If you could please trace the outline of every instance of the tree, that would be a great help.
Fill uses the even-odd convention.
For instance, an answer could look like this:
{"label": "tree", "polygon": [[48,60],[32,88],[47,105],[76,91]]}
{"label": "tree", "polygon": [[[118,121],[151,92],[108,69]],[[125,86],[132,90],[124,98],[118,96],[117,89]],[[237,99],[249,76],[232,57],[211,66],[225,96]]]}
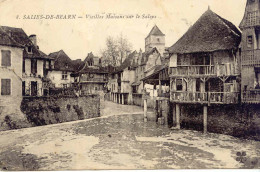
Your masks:
{"label": "tree", "polygon": [[102,62],[104,66],[110,65],[114,66],[118,66],[121,65],[124,59],[128,53],[132,50],[132,46],[128,39],[121,34],[120,35],[120,36],[116,38],[109,36],[106,39],[106,45],[105,49],[101,50]]}

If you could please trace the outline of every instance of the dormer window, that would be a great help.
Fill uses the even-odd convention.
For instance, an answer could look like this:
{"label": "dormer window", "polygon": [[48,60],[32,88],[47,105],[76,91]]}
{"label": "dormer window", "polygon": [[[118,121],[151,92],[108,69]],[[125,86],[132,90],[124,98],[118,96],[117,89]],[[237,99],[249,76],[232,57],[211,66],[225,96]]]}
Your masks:
{"label": "dormer window", "polygon": [[68,64],[66,62],[65,66],[66,70],[68,68]]}
{"label": "dormer window", "polygon": [[27,51],[28,53],[32,53],[32,46],[28,46],[27,49]]}
{"label": "dormer window", "polygon": [[251,48],[253,43],[253,37],[251,35],[247,37],[247,47]]}

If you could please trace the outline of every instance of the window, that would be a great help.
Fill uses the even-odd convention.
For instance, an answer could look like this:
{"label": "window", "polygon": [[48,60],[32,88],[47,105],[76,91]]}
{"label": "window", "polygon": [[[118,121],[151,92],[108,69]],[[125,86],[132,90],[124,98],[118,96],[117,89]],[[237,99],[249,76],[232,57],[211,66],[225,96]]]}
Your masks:
{"label": "window", "polygon": [[66,71],[62,71],[62,80],[67,80],[68,75]]}
{"label": "window", "polygon": [[177,79],[176,82],[176,90],[178,91],[182,91],[183,89],[182,83],[182,79]]}
{"label": "window", "polygon": [[252,47],[253,41],[253,40],[252,36],[248,36],[247,39],[247,45],[248,47]]}
{"label": "window", "polygon": [[68,63],[66,63],[65,66],[66,70],[68,67]]}
{"label": "window", "polygon": [[66,89],[67,88],[67,84],[63,84],[63,88]]}
{"label": "window", "polygon": [[160,42],[160,38],[157,38],[157,42]]}
{"label": "window", "polygon": [[25,59],[23,59],[23,61],[22,72],[25,73]]}
{"label": "window", "polygon": [[11,95],[11,79],[1,79],[1,95]]}
{"label": "window", "polygon": [[26,84],[25,86],[25,81],[23,81],[22,84],[22,95],[25,96],[26,90],[25,92]]}
{"label": "window", "polygon": [[45,66],[46,69],[49,69],[50,67],[50,62],[48,61],[46,61]]}
{"label": "window", "polygon": [[6,67],[11,66],[11,52],[8,50],[2,50],[1,53],[2,57],[1,61],[1,65]]}
{"label": "window", "polygon": [[28,46],[30,47],[27,47],[27,51],[28,53],[32,53],[32,46]]}
{"label": "window", "polygon": [[37,72],[37,59],[31,59],[31,72],[32,74],[36,74]]}
{"label": "window", "polygon": [[200,80],[201,79],[196,79],[196,92],[200,92],[200,82],[201,84]]}

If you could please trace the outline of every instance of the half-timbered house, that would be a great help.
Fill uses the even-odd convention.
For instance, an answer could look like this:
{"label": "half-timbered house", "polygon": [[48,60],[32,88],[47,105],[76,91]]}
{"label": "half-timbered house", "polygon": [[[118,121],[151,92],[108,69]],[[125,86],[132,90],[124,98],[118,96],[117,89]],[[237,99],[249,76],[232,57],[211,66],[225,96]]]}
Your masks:
{"label": "half-timbered house", "polygon": [[211,104],[236,104],[239,102],[240,84],[240,78],[239,57],[237,53],[241,38],[240,31],[230,22],[224,19],[209,9],[198,19],[198,20],[174,45],[169,48],[170,58],[169,69],[169,73],[171,80],[170,86],[171,93],[170,98],[171,102],[175,103],[176,109],[176,118],[177,128],[180,128],[180,123],[179,119],[180,115],[180,105],[187,104],[199,104],[203,105],[204,113],[204,125],[206,122],[207,107]]}

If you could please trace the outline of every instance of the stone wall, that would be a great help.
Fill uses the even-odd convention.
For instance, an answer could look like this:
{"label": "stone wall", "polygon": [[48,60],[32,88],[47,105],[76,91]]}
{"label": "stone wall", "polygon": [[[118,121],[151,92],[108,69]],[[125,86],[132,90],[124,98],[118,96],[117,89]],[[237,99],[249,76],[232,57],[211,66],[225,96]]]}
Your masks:
{"label": "stone wall", "polygon": [[[248,138],[258,140],[260,140],[260,107],[257,105],[209,105],[208,108],[208,132],[220,133],[230,135],[237,137]],[[180,107],[181,114],[180,116],[181,128],[188,129],[203,131],[203,105],[185,104],[181,104]],[[169,123],[170,126],[175,126],[176,122],[175,117],[175,104],[170,104],[170,111],[168,119],[172,122]]]}
{"label": "stone wall", "polygon": [[24,98],[21,104],[21,108],[22,112],[26,115],[28,121],[34,126],[38,126],[52,124],[65,122],[85,119],[92,118],[100,116],[100,97],[97,95],[88,95],[90,96],[74,97],[52,97]]}
{"label": "stone wall", "polygon": [[142,94],[132,94],[133,105],[142,106],[143,106]]}

